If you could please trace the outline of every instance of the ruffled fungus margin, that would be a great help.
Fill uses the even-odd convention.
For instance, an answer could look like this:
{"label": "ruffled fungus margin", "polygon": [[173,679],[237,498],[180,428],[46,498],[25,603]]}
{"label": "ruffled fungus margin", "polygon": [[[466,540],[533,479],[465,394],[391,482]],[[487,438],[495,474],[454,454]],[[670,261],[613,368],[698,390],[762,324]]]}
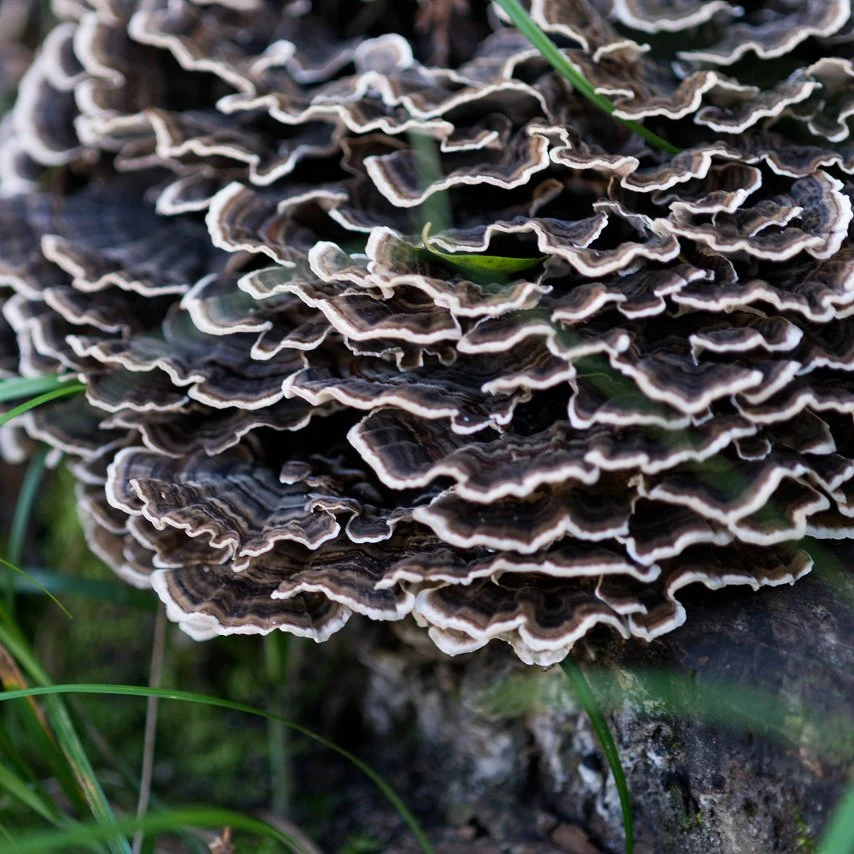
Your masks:
{"label": "ruffled fungus margin", "polygon": [[[846,0],[793,5],[766,0],[747,11],[730,3],[534,0],[530,14],[622,118],[645,122],[685,150],[673,156],[655,151],[586,103],[495,10],[443,3],[454,19],[434,21],[432,2],[388,2],[385,15],[344,13],[339,1],[82,0],[54,4],[59,21],[21,81],[17,104],[0,127],[0,375],[72,374],[86,384],[86,398],[60,400],[21,419],[25,433],[71,455],[89,543],[127,582],[156,590],[172,619],[193,637],[283,630],[322,641],[355,614],[391,622],[412,616],[447,654],[473,651],[500,637],[526,662],[551,664],[600,622],[628,637],[654,639],[686,619],[676,594],[688,584],[760,586],[793,582],[812,567],[799,539],[854,537],[854,293],[851,8]],[[24,454],[27,436],[5,429],[4,453]]]}

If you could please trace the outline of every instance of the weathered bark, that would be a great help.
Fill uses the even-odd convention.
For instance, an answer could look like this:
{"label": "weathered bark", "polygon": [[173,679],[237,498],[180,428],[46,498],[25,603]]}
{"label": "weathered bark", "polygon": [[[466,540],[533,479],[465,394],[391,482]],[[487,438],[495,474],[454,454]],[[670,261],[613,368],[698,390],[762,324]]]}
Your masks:
{"label": "weathered bark", "polygon": [[[626,690],[608,716],[624,762],[633,799],[637,852],[723,854],[810,851],[845,785],[854,757],[854,577],[847,568],[852,549],[835,549],[837,571],[817,573],[794,586],[754,593],[692,593],[686,626],[649,646],[599,634],[583,653],[589,672],[606,672]],[[368,628],[357,653],[367,676],[356,697],[339,695],[335,704],[351,721],[358,702],[364,728],[350,743],[390,776],[402,796],[422,818],[440,852],[586,852],[623,850],[623,826],[615,787],[603,764],[603,755],[584,713],[576,706],[561,669],[525,668],[501,645],[458,659],[443,658],[425,646],[395,641]],[[347,789],[326,842],[340,844],[344,828],[364,832],[383,842],[383,850],[405,852],[419,850],[387,806],[361,783],[329,777],[329,785]],[[671,674],[671,703],[665,703],[638,674],[651,668]],[[757,694],[771,698],[771,705],[757,704]],[[707,693],[723,683],[726,690]]]}

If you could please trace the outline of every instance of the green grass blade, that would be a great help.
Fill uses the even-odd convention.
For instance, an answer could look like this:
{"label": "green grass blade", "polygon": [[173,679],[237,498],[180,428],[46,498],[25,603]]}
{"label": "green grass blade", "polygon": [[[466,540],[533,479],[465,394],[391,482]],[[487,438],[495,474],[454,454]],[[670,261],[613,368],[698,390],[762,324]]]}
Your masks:
{"label": "green grass blade", "polygon": [[[2,740],[4,747],[24,747],[31,760],[36,758],[39,765],[48,771],[47,775],[52,782],[54,795],[49,795],[39,783],[37,778],[45,776],[43,771],[36,772],[20,752],[4,752],[4,758],[31,787],[39,790],[40,794],[52,803],[56,803],[56,794],[60,789],[64,796],[63,801],[70,810],[85,815],[89,808],[70,767],[56,740],[42,707],[28,704],[19,704],[16,715],[9,715],[4,722],[4,727],[7,731]],[[10,685],[7,672],[4,685]],[[9,739],[8,732],[14,733]]]}
{"label": "green grass blade", "polygon": [[427,222],[423,227],[421,236],[425,251],[451,266],[478,277],[491,279],[496,276],[508,280],[516,274],[530,269],[544,262],[548,256],[526,257],[511,257],[480,254],[457,253],[442,251],[431,244],[428,237],[433,223]]}
{"label": "green grass blade", "polygon": [[156,689],[140,686],[97,684],[81,684],[49,685],[40,687],[0,692],[0,702],[28,697],[64,694],[89,694],[117,696],[147,697],[152,696],[221,708],[277,721],[289,728],[336,752],[353,764],[369,777],[392,805],[413,834],[425,854],[432,854],[433,849],[419,823],[397,794],[381,776],[368,765],[353,754],[313,731],[283,717],[246,704],[175,689]]}
{"label": "green grass blade", "polygon": [[[34,587],[53,601],[63,612],[69,619],[72,619],[72,615],[58,599],[34,577],[10,562],[0,558],[0,565],[18,574],[23,577]],[[11,584],[9,588],[14,589],[14,584]]]}
{"label": "green grass blade", "polygon": [[70,380],[60,378],[56,376],[42,376],[33,378],[27,378],[17,377],[0,380],[0,402],[16,399],[33,397],[35,395],[43,394],[68,385]]}
{"label": "green grass blade", "polygon": [[75,595],[152,612],[156,611],[158,600],[148,591],[140,590],[124,583],[107,579],[94,579],[63,574],[40,568],[28,567],[20,571],[24,574],[12,576],[12,584],[15,592],[45,595]]}
{"label": "green grass blade", "polygon": [[28,779],[29,785],[37,785],[36,776],[21,753],[19,748],[24,746],[22,738],[10,737],[8,723],[0,728],[0,754],[18,775]]}
{"label": "green grass blade", "polygon": [[186,827],[207,828],[218,828],[229,827],[250,832],[275,841],[292,851],[305,854],[305,849],[297,840],[266,822],[229,810],[205,808],[187,808],[149,814],[141,819],[130,819],[118,821],[111,828],[94,824],[82,825],[67,829],[28,835],[0,846],[0,854],[45,854],[52,851],[67,852],[75,846],[101,840],[108,840],[109,835],[117,832],[125,836],[139,830],[149,833],[173,832]]}
{"label": "green grass blade", "polygon": [[[96,777],[66,708],[59,697],[51,696],[45,704],[48,717],[60,747],[72,771],[90,811],[99,825],[111,828],[115,823],[115,816]],[[50,679],[30,650],[26,641],[5,609],[0,609],[0,641],[8,650],[32,679],[42,684],[40,689],[24,689],[45,691],[49,693]],[[125,839],[115,836],[114,831],[109,831],[108,847],[113,854],[131,854],[131,849]]]}
{"label": "green grass blade", "polygon": [[[72,698],[72,708],[82,722],[84,733],[89,743],[98,753],[102,761],[106,763],[118,774],[122,781],[132,792],[138,796],[141,789],[138,772],[112,751],[104,736],[80,710],[75,708]],[[208,854],[209,850],[208,846],[190,832],[178,830],[176,834],[180,839],[187,851],[193,854]],[[162,811],[168,809],[168,804],[152,792],[150,798],[151,805],[157,810]]]}
{"label": "green grass blade", "polygon": [[615,780],[621,807],[625,832],[625,854],[632,854],[634,843],[634,832],[630,793],[616,744],[605,720],[600,706],[583,672],[575,660],[570,656],[564,660],[562,667],[590,721],[603,749],[607,761]]}
{"label": "green grass blade", "polygon": [[817,854],[851,854],[854,850],[854,784],[851,784],[843,796],[833,813],[822,837]]}
{"label": "green grass blade", "polygon": [[28,784],[6,766],[0,763],[0,790],[4,790],[12,797],[18,800],[51,824],[58,825],[62,822],[54,806],[46,801],[37,793],[32,790]]}
{"label": "green grass blade", "polygon": [[[17,748],[24,745],[31,756],[35,756],[50,769],[54,780],[66,795],[69,804],[79,811],[84,813],[88,810],[88,806],[64,754],[61,750],[42,707],[33,700],[15,707],[10,706],[3,710],[3,724],[0,730],[0,749],[7,762],[32,786],[40,788],[38,782],[39,776]],[[0,682],[6,690],[28,687],[27,677],[8,650],[0,645]]]}
{"label": "green grass blade", "polygon": [[37,407],[57,399],[79,393],[86,389],[84,384],[75,382],[42,394],[23,403],[4,414],[0,416],[0,427],[21,415]]}
{"label": "green grass blade", "polygon": [[[410,147],[415,157],[415,163],[420,188],[424,190],[441,181],[444,176],[439,156],[436,140],[424,133],[412,132],[408,135]],[[436,223],[439,230],[445,230],[453,226],[453,217],[448,190],[439,190],[431,193],[416,210],[419,222],[413,223],[415,230],[419,230],[428,220]]]}
{"label": "green grass blade", "polygon": [[[28,807],[50,824],[65,827],[69,826],[71,820],[59,808],[56,801],[56,792],[49,794],[34,776],[32,771],[8,739],[5,731],[0,736],[0,754],[16,768],[19,773],[5,765],[0,765],[0,790],[5,790],[8,794]],[[49,752],[54,752],[62,759],[64,759],[51,741],[44,742],[37,738],[33,740],[26,739],[27,747],[37,749],[41,758],[53,767],[52,759],[45,755],[44,748]],[[61,769],[77,789],[63,761]],[[54,776],[50,778],[51,782],[58,782],[64,787],[63,781]],[[27,712],[33,713],[28,707]],[[38,743],[41,747],[35,748]],[[82,805],[85,810],[85,801]]]}
{"label": "green grass blade", "polygon": [[623,119],[613,115],[615,108],[609,100],[597,92],[589,82],[568,60],[547,34],[537,25],[518,0],[495,0],[507,14],[515,26],[556,70],[572,83],[576,90],[598,108],[611,116],[633,132],[664,152],[671,154],[678,154],[681,150],[637,122]]}
{"label": "green grass blade", "polygon": [[41,445],[32,456],[19,492],[11,526],[7,555],[8,561],[17,566],[21,563],[24,542],[36,496],[43,478],[48,451],[47,446]]}
{"label": "green grass blade", "polygon": [[0,822],[0,834],[7,840],[10,852],[18,852],[19,849],[17,848],[11,835],[4,825]]}

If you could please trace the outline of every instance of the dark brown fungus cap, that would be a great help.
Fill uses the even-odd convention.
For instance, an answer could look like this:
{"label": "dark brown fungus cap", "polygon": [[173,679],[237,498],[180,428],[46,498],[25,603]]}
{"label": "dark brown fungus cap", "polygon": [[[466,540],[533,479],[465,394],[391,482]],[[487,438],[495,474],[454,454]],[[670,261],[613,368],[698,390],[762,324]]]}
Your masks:
{"label": "dark brown fungus cap", "polygon": [[[447,654],[470,652],[499,637],[529,663],[552,664],[597,624],[648,641],[682,624],[681,588],[790,584],[812,567],[799,539],[854,537],[854,293],[851,9],[845,0],[796,4],[767,0],[743,8],[721,0],[533,0],[530,13],[620,116],[642,122],[685,150],[660,154],[584,101],[493,8],[454,6],[451,19],[434,20],[430,4],[394,0],[394,15],[357,17],[340,0],[81,2],[55,4],[59,21],[21,79],[17,104],[0,127],[0,376],[59,373],[85,382],[87,394],[38,408],[0,434],[2,453],[17,460],[34,439],[70,455],[89,544],[127,582],[156,590],[171,618],[193,637],[282,630],[323,641],[356,615],[385,622],[413,618]],[[0,42],[0,73],[17,75],[5,42]]]}

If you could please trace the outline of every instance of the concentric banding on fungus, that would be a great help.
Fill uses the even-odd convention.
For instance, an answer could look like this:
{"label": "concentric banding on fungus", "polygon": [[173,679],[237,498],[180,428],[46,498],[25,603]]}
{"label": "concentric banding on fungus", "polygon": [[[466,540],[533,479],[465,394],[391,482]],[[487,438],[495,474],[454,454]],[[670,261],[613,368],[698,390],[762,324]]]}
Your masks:
{"label": "concentric banding on fungus", "polygon": [[[381,621],[415,620],[446,654],[470,652],[500,638],[526,663],[554,664],[598,624],[649,642],[686,620],[678,592],[688,585],[757,587],[794,582],[812,566],[796,539],[854,537],[854,460],[845,426],[854,412],[854,255],[850,246],[852,150],[848,0],[824,0],[799,9],[771,0],[745,10],[716,0],[621,0],[610,5],[536,0],[530,12],[621,118],[650,119],[665,138],[680,128],[688,148],[675,156],[659,152],[587,103],[493,7],[456,15],[445,46],[401,18],[393,33],[359,15],[345,38],[336,30],[337,1],[283,5],[269,0],[143,4],[59,4],[60,21],[23,79],[18,104],[0,126],[0,374],[77,376],[87,391],[34,410],[0,435],[2,452],[20,457],[35,439],[71,456],[87,540],[125,581],[157,591],[170,617],[194,638],[284,630],[322,642],[355,615]],[[748,80],[739,59],[751,55],[762,67]],[[654,51],[628,36],[664,34]],[[666,53],[676,33],[681,53]]]}

